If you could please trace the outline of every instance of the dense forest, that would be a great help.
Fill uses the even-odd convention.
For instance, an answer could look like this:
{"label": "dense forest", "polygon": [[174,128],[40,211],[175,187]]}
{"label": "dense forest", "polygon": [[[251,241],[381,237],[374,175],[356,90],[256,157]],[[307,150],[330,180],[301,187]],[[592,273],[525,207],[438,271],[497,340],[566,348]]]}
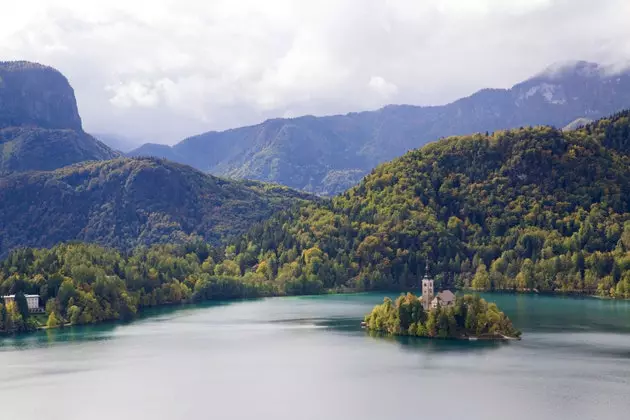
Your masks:
{"label": "dense forest", "polygon": [[466,295],[458,298],[453,306],[436,308],[425,311],[419,298],[412,294],[400,295],[394,303],[390,298],[385,298],[383,304],[375,306],[373,310],[364,317],[365,327],[372,332],[396,335],[438,338],[467,338],[472,337],[494,339],[515,338],[520,337],[521,332],[514,328],[509,318],[493,303],[489,303],[477,295]]}
{"label": "dense forest", "polygon": [[0,176],[15,172],[21,172],[33,170],[52,170],[79,162],[111,159],[116,158],[119,154],[113,151],[96,139],[84,132],[66,129],[48,129],[36,127],[12,127],[8,128],[0,128]]}
{"label": "dense forest", "polygon": [[[333,199],[302,204],[276,213],[226,244],[211,246],[194,238],[187,244],[140,247],[128,254],[91,245],[67,244],[48,250],[23,249],[13,252],[1,266],[0,293],[40,293],[54,324],[62,320],[79,323],[129,317],[144,306],[195,300],[290,294],[312,294],[332,290],[407,290],[416,288],[427,264],[439,287],[582,293],[630,299],[630,112],[624,112],[568,133],[546,126],[443,139],[377,168],[356,187]],[[80,190],[101,187],[76,183]],[[67,182],[82,179],[77,175],[71,175]],[[137,160],[151,166],[156,160]]]}
{"label": "dense forest", "polygon": [[200,241],[182,245],[157,245],[150,248],[139,248],[128,254],[96,245],[76,243],[59,245],[49,249],[22,249],[14,252],[0,266],[0,295],[16,294],[16,302],[5,307],[0,301],[0,332],[17,332],[31,329],[37,326],[32,316],[21,309],[19,294],[39,294],[47,314],[46,324],[51,328],[65,324],[87,324],[120,319],[131,319],[140,308],[160,305],[212,299],[228,299],[277,295],[292,291],[289,284],[281,287],[271,282],[260,273],[252,272],[242,275],[239,267],[232,261],[224,258],[209,244]]}
{"label": "dense forest", "polygon": [[269,217],[276,211],[290,208],[302,200],[310,200],[314,197],[284,187],[256,182],[227,180],[204,174],[188,166],[153,158],[135,159],[118,158],[113,160],[82,163],[47,172],[33,172],[17,173],[0,178],[0,257],[18,246],[49,247],[61,242],[72,240],[91,242],[126,250],[142,245],[161,243],[183,243],[200,238],[215,243],[230,236],[244,233],[255,223]]}

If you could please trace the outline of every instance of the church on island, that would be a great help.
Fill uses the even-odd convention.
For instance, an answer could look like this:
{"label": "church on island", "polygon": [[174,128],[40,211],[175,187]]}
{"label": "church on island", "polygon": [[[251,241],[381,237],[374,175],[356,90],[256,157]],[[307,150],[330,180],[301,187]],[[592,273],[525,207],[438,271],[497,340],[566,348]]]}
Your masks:
{"label": "church on island", "polygon": [[426,268],[424,277],[422,280],[422,291],[421,302],[424,310],[426,311],[440,307],[447,307],[455,305],[456,295],[449,290],[442,291],[435,295],[434,292],[434,280],[429,277],[428,272],[428,267]]}

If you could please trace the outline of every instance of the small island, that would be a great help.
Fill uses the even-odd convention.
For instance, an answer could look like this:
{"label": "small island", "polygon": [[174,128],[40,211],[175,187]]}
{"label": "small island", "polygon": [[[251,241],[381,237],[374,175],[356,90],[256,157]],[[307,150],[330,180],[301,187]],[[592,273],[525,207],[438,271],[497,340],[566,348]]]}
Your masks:
{"label": "small island", "polygon": [[520,339],[521,332],[514,327],[510,319],[493,303],[489,303],[477,295],[465,295],[458,298],[449,290],[433,295],[433,280],[426,275],[422,282],[422,297],[418,297],[411,293],[398,297],[394,303],[390,298],[385,298],[383,303],[374,307],[372,311],[366,315],[363,324],[370,331],[391,335],[397,335],[451,339],[486,339],[497,340]]}
{"label": "small island", "polygon": [[394,303],[390,298],[385,298],[383,304],[378,305],[365,317],[364,325],[368,330],[385,334],[449,339],[490,339],[497,340],[520,339],[521,332],[514,328],[509,318],[499,310],[496,304],[487,302],[478,296],[468,295],[457,297],[453,305],[445,307],[438,306],[425,311],[422,305],[421,299],[408,292],[407,296],[402,294]]}

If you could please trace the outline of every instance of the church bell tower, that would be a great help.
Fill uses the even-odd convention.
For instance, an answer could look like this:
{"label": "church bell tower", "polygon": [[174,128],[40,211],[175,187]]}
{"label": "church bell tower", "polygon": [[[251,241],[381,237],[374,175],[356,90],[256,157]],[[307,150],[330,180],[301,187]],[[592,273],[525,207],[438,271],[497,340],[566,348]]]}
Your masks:
{"label": "church bell tower", "polygon": [[421,299],[423,308],[427,311],[430,307],[430,304],[434,297],[434,280],[429,277],[428,268],[428,261],[425,270],[425,275],[422,281],[422,295]]}

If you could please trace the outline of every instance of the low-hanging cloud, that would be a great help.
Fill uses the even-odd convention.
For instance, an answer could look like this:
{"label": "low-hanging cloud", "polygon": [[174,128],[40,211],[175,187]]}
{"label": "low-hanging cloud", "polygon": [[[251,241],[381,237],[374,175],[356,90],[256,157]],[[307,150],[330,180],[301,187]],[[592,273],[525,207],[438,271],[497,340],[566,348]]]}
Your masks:
{"label": "low-hanging cloud", "polygon": [[53,65],[66,75],[75,89],[86,130],[124,134],[147,141],[172,142],[199,132],[254,123],[270,117],[311,113],[318,115],[372,109],[391,103],[441,104],[484,87],[507,87],[560,60],[583,59],[618,65],[630,59],[630,3],[626,0],[365,0],[268,0],[146,1],[114,0],[23,0],[4,7],[0,20],[0,59],[26,59]]}

